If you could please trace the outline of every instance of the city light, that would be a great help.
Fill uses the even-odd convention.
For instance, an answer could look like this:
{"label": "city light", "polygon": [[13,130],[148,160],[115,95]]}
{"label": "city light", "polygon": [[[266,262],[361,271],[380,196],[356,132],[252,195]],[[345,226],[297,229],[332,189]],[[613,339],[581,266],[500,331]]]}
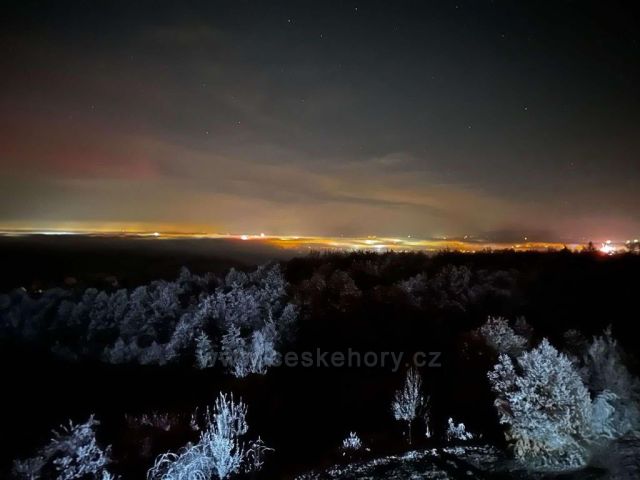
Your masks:
{"label": "city light", "polygon": [[612,255],[616,253],[617,251],[616,247],[612,244],[611,240],[607,240],[606,242],[601,245],[600,252],[601,252],[607,255]]}

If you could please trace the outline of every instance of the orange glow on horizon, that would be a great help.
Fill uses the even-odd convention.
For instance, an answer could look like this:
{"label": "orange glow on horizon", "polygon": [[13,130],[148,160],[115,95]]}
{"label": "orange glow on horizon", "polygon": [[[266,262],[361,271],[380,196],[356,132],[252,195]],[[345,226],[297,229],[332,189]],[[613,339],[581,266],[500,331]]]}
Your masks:
{"label": "orange glow on horizon", "polygon": [[9,236],[17,236],[38,234],[51,235],[123,236],[135,238],[144,238],[155,239],[159,241],[171,239],[217,239],[238,240],[249,243],[254,242],[279,249],[304,251],[317,250],[348,251],[415,251],[434,252],[448,250],[473,253],[488,250],[512,249],[518,251],[533,251],[556,250],[566,247],[572,250],[579,250],[584,245],[575,243],[569,244],[558,242],[539,242],[527,241],[515,243],[483,241],[474,241],[470,239],[440,238],[424,239],[408,236],[403,238],[370,236],[354,237],[282,235],[270,235],[262,232],[256,233],[221,234],[208,231],[202,228],[188,230],[183,226],[132,224],[117,224],[108,223],[97,226],[89,226],[85,225],[81,228],[72,224],[59,225],[55,228],[0,228],[0,235]]}

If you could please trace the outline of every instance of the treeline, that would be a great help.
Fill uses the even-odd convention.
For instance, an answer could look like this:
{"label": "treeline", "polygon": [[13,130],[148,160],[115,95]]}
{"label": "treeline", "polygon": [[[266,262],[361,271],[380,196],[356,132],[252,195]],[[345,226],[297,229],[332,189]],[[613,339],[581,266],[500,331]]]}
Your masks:
{"label": "treeline", "polygon": [[277,357],[277,348],[289,338],[297,317],[297,308],[286,299],[286,282],[278,264],[267,264],[249,273],[231,269],[223,280],[211,274],[197,276],[183,268],[176,281],[154,281],[131,290],[119,289],[111,291],[89,288],[82,291],[60,288],[50,289],[33,296],[21,288],[0,296],[0,334],[6,340],[20,340],[49,350],[56,355],[71,361],[92,359],[114,364],[137,363],[144,365],[186,364],[204,368],[212,366],[215,349],[225,353],[229,369],[238,377],[251,373],[265,373],[266,369]]}
{"label": "treeline", "polygon": [[575,328],[588,335],[597,335],[612,323],[626,349],[631,351],[640,346],[634,333],[635,322],[627,320],[627,312],[637,304],[637,272],[640,268],[640,257],[633,254],[610,256],[588,251],[576,253],[565,250],[554,252],[500,252],[467,254],[444,252],[434,255],[415,253],[383,253],[316,254],[289,260],[284,266],[293,301],[305,312],[304,317],[318,320],[315,325],[305,324],[310,328],[318,327],[314,335],[327,331],[326,322],[337,322],[336,328],[347,329],[344,323],[349,322],[365,336],[364,324],[355,325],[360,319],[374,329],[386,321],[415,328],[415,321],[434,327],[444,336],[454,337],[469,329],[479,327],[489,315],[500,315],[514,318],[524,315],[539,334],[560,342],[565,331]]}
{"label": "treeline", "polygon": [[179,364],[206,368],[222,356],[231,371],[240,376],[275,363],[278,349],[295,338],[299,348],[340,342],[364,348],[380,347],[380,337],[398,339],[397,348],[410,347],[409,331],[450,340],[485,321],[488,315],[525,316],[541,335],[557,340],[569,329],[578,329],[593,336],[612,323],[629,350],[636,346],[630,322],[622,322],[623,312],[635,299],[634,276],[640,265],[638,256],[603,257],[596,252],[513,253],[505,252],[467,255],[446,252],[433,256],[417,253],[359,253],[313,254],[263,266],[250,273],[231,268],[223,278],[210,273],[196,276],[184,267],[174,281],[157,280],[131,289],[62,287],[30,292],[22,288],[0,295],[0,339],[26,341],[70,360],[91,359],[115,364],[134,363],[149,365]]}

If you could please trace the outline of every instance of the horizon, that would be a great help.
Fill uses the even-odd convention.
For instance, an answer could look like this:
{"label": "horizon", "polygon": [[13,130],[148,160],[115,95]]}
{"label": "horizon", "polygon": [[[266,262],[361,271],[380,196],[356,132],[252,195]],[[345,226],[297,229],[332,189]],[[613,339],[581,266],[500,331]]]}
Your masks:
{"label": "horizon", "polygon": [[557,251],[563,249],[580,251],[592,245],[595,250],[607,254],[623,253],[639,243],[639,239],[616,240],[554,241],[525,237],[518,239],[493,239],[470,235],[462,237],[437,237],[423,238],[411,235],[390,237],[374,235],[357,236],[283,235],[274,235],[262,232],[258,233],[221,233],[201,231],[174,231],[133,228],[112,229],[108,228],[98,229],[6,229],[0,228],[0,237],[64,236],[71,237],[134,238],[160,241],[167,240],[225,240],[248,244],[256,243],[283,250],[314,251],[320,250],[385,252],[389,251],[404,252],[427,252],[452,251],[467,253],[508,250],[523,251]]}

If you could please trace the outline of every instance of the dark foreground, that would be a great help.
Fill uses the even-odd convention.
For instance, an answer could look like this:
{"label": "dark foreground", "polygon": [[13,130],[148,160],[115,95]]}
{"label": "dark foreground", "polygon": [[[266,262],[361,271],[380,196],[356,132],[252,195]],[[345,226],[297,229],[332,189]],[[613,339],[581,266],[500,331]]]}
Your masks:
{"label": "dark foreground", "polygon": [[[596,254],[500,252],[488,254],[353,254],[313,255],[282,261],[281,269],[288,284],[286,298],[299,309],[295,330],[285,351],[372,352],[440,352],[438,364],[421,368],[426,393],[431,397],[432,436],[428,439],[417,425],[409,448],[404,427],[393,419],[390,406],[395,390],[400,387],[407,365],[396,371],[388,366],[361,367],[272,367],[266,374],[235,378],[219,366],[204,370],[194,368],[193,357],[184,356],[176,363],[140,365],[136,362],[114,365],[89,352],[72,360],[54,354],[48,341],[55,335],[50,326],[37,339],[3,334],[0,363],[3,397],[0,423],[8,445],[2,452],[1,471],[9,472],[12,459],[28,457],[49,440],[51,429],[71,418],[80,423],[93,413],[101,422],[96,435],[100,443],[112,445],[112,471],[124,478],[143,478],[158,454],[175,450],[199,437],[189,427],[191,414],[212,404],[219,391],[232,392],[247,403],[249,428],[276,450],[269,454],[259,478],[293,478],[315,470],[305,478],[529,478],[520,470],[486,466],[498,451],[499,462],[507,462],[503,430],[498,421],[486,375],[498,355],[470,334],[490,316],[525,317],[534,330],[535,343],[544,336],[560,349],[566,346],[565,331],[578,329],[586,339],[599,334],[609,325],[625,352],[640,352],[632,312],[637,311],[637,274],[640,270],[640,255],[605,257]],[[129,289],[157,278],[175,278],[181,265],[187,265],[195,273],[213,271],[221,277],[231,265],[248,270],[269,256],[264,252],[218,252],[167,247],[147,252],[118,243],[104,247],[104,256],[98,255],[101,243],[85,243],[77,249],[39,243],[36,256],[33,243],[23,244],[4,244],[3,255],[10,265],[2,279],[4,291],[24,285],[33,298],[44,294],[41,290],[58,285],[76,299],[88,286],[112,292],[124,286]],[[448,417],[464,422],[468,430],[482,436],[473,461],[470,450],[458,451],[444,439]],[[588,469],[561,478],[611,478],[612,466],[596,456]],[[357,431],[368,449],[355,456],[344,456],[338,447],[349,431]],[[401,283],[424,272],[429,294],[418,299],[409,297]],[[638,458],[637,443],[627,443],[621,458]],[[71,329],[55,340],[72,344]],[[636,358],[628,357],[628,368],[638,375]],[[220,288],[216,279],[201,288]],[[410,448],[422,452],[402,458]],[[214,328],[210,337],[219,338]]]}

